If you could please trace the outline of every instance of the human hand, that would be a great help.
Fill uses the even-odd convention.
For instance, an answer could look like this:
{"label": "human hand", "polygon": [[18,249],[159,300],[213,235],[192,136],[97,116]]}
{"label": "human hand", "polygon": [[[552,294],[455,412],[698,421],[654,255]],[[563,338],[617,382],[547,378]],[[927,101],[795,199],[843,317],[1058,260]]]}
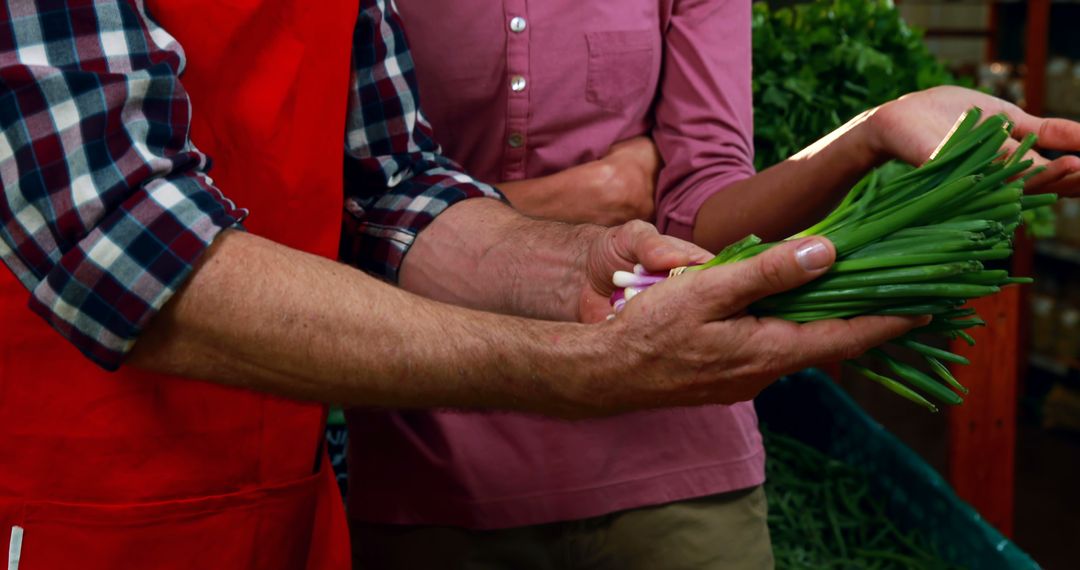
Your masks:
{"label": "human hand", "polygon": [[[1027,133],[1035,133],[1038,137],[1038,148],[1063,151],[1080,151],[1080,123],[1064,119],[1054,118],[1045,119],[1028,114],[1016,105],[978,91],[952,86],[942,86],[910,94],[876,108],[869,115],[868,124],[873,147],[881,158],[897,158],[916,165],[924,163],[946,136],[960,115],[973,106],[980,107],[986,116],[1004,112],[1016,125],[1011,138],[1005,148],[1013,150]],[[1028,181],[1025,189],[1029,192],[1053,192],[1065,196],[1080,196],[1080,156],[1066,156],[1050,161],[1033,150],[1026,157],[1033,159],[1036,166],[1045,166],[1046,170]]]}
{"label": "human hand", "polygon": [[536,178],[501,182],[497,185],[509,199],[516,209],[530,216],[573,223],[588,223],[606,226],[614,226],[632,220],[651,220],[653,216],[655,187],[661,162],[657,149],[649,137],[641,136],[615,144],[605,156],[549,175]]}
{"label": "human hand", "polygon": [[747,261],[687,273],[661,282],[633,298],[615,318],[598,328],[608,344],[605,360],[590,381],[573,386],[581,391],[570,396],[598,410],[619,411],[665,406],[731,403],[750,399],[778,377],[813,365],[849,359],[927,322],[927,317],[887,317],[871,316],[799,324],[778,319],[753,317],[745,309],[756,300],[797,287],[825,273],[835,260],[835,250],[825,238],[814,237],[781,244]]}
{"label": "human hand", "polygon": [[657,147],[649,136],[640,136],[615,144],[600,161],[612,168],[614,173],[605,190],[615,199],[622,195],[622,209],[629,217],[621,221],[627,221],[631,219],[652,220],[654,212],[656,184],[662,162]]}
{"label": "human hand", "polygon": [[643,135],[615,144],[604,157],[564,171],[573,181],[566,186],[570,194],[562,207],[567,207],[566,202],[571,203],[570,221],[587,222],[608,226],[617,225],[632,220],[652,220],[654,212],[656,183],[661,161],[659,154],[651,138]]}
{"label": "human hand", "polygon": [[579,270],[583,279],[579,305],[579,320],[584,323],[603,321],[611,312],[609,300],[614,290],[612,275],[619,270],[629,270],[638,262],[650,271],[667,271],[671,268],[704,262],[714,257],[709,252],[695,245],[672,237],[659,234],[655,227],[645,222],[635,220],[622,225],[602,230],[593,237],[581,260]]}

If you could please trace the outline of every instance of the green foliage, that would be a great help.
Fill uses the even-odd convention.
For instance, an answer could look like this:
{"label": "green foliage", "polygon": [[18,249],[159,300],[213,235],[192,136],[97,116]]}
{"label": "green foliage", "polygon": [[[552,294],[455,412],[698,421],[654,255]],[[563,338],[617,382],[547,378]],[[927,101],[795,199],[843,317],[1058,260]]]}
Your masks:
{"label": "green foliage", "polygon": [[[754,80],[755,168],[762,170],[791,156],[861,112],[908,93],[944,84],[971,85],[969,81],[956,79],[925,47],[921,32],[908,26],[890,0],[811,0],[788,7],[772,9],[766,2],[756,2],[752,10]],[[1026,229],[1035,237],[1053,237],[1055,215],[1048,207],[1024,212]],[[886,174],[881,174],[884,181],[906,170],[897,164]]]}
{"label": "green foliage", "polygon": [[1040,239],[1052,238],[1056,236],[1056,214],[1050,206],[1032,209],[1024,212],[1024,226],[1027,230],[1030,236]]}
{"label": "green foliage", "polygon": [[858,113],[907,93],[943,84],[956,84],[958,80],[926,49],[920,33],[906,24],[890,0],[813,0],[790,7],[772,9],[764,2],[755,3],[753,10],[753,45],[756,167],[760,170],[785,159],[839,126]]}

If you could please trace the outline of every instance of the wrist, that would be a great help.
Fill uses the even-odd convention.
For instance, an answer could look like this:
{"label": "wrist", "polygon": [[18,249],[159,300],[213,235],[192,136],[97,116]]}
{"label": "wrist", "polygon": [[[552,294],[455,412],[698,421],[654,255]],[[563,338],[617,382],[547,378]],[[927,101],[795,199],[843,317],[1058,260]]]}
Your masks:
{"label": "wrist", "polygon": [[853,175],[860,175],[884,162],[885,154],[883,147],[884,137],[880,135],[879,121],[874,119],[880,107],[859,114],[843,125],[791,157],[787,162],[813,164],[812,170],[818,171],[822,167],[827,168],[829,176],[838,176],[842,178]]}
{"label": "wrist", "polygon": [[524,216],[517,216],[500,227],[498,243],[483,254],[483,264],[491,271],[498,273],[501,281],[508,284],[502,305],[508,313],[547,320],[566,321],[577,321],[583,293],[590,284],[587,270],[590,249],[605,229],[597,226],[568,224],[554,221],[530,219]]}
{"label": "wrist", "polygon": [[592,224],[565,225],[569,230],[562,248],[566,254],[559,259],[565,264],[559,274],[560,278],[553,283],[553,298],[560,300],[559,319],[583,322],[582,305],[583,299],[590,291],[602,290],[611,276],[591,266],[596,259],[593,250],[599,244],[605,243],[604,233],[613,231],[609,228]]}
{"label": "wrist", "polygon": [[500,182],[494,184],[503,194],[514,209],[527,214],[534,215],[535,210],[543,206],[544,202],[543,192],[537,186],[542,184],[543,178],[536,179]]}
{"label": "wrist", "polygon": [[858,131],[855,136],[859,139],[859,144],[862,149],[863,159],[868,165],[869,169],[880,165],[892,157],[887,148],[887,135],[884,131],[882,116],[883,111],[891,102],[871,109],[862,113],[853,120],[858,122],[854,129]]}
{"label": "wrist", "polygon": [[635,369],[634,358],[626,343],[629,331],[626,324],[617,318],[603,323],[588,325],[574,325],[573,332],[562,339],[566,346],[565,352],[561,351],[565,356],[556,360],[555,367],[546,377],[552,379],[551,392],[558,415],[569,417],[590,417],[602,414],[617,413],[626,407],[624,393],[630,376]]}
{"label": "wrist", "polygon": [[502,182],[496,185],[504,194],[516,210],[530,216],[544,218],[559,218],[565,207],[569,197],[565,195],[568,187],[566,170],[548,175],[526,179]]}

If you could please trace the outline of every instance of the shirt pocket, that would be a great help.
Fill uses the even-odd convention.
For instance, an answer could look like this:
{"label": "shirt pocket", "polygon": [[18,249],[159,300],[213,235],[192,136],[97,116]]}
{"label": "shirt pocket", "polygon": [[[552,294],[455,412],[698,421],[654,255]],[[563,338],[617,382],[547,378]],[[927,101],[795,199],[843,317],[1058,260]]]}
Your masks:
{"label": "shirt pocket", "polygon": [[657,48],[657,34],[651,30],[632,30],[628,31],[606,31],[585,33],[589,53],[586,88],[586,100],[602,108],[617,111],[643,96],[651,83],[654,52]]}

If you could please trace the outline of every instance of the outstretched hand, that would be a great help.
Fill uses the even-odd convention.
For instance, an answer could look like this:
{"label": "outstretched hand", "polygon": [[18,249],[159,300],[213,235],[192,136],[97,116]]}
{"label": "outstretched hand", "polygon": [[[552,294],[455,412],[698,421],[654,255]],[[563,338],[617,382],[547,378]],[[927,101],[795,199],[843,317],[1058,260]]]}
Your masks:
{"label": "outstretched hand", "polygon": [[1036,167],[1043,166],[1047,169],[1027,182],[1026,191],[1033,193],[1053,192],[1063,196],[1080,196],[1080,156],[1065,156],[1050,161],[1039,153],[1038,149],[1073,152],[1080,151],[1080,123],[1066,119],[1037,117],[1006,101],[974,90],[952,86],[942,86],[906,95],[874,109],[869,118],[875,149],[882,158],[896,158],[918,166],[926,161],[947,135],[959,116],[973,106],[980,107],[986,115],[1005,113],[1016,125],[1012,138],[1007,143],[1007,148],[1014,149],[1025,135],[1032,132],[1038,136],[1038,147],[1026,156],[1033,160]]}

